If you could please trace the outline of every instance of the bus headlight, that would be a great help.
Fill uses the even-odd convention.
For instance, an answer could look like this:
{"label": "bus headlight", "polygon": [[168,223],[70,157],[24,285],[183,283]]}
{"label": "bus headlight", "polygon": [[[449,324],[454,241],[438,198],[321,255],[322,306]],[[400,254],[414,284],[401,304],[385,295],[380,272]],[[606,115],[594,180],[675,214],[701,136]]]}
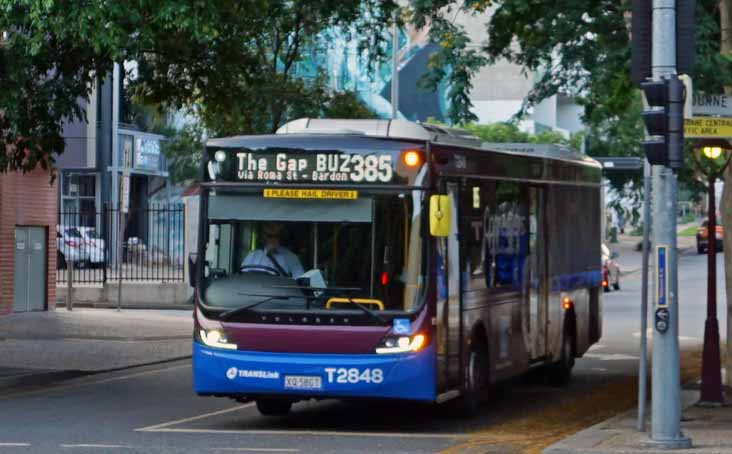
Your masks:
{"label": "bus headlight", "polygon": [[426,336],[423,334],[417,334],[413,336],[390,336],[385,338],[375,350],[376,354],[387,354],[413,352],[421,350],[426,344]]}
{"label": "bus headlight", "polygon": [[198,337],[203,344],[210,347],[225,349],[237,349],[237,344],[229,343],[225,334],[222,330],[218,329],[199,329],[198,333]]}

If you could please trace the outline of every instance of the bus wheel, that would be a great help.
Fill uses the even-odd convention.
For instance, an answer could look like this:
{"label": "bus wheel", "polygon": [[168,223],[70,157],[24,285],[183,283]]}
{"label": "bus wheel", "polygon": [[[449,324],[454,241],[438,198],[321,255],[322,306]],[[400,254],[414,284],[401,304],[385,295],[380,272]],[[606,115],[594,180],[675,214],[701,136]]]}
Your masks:
{"label": "bus wheel", "polygon": [[256,400],[256,405],[258,410],[262,415],[271,416],[281,416],[289,413],[292,405],[292,401],[288,399],[266,398],[261,398]]}
{"label": "bus wheel", "polygon": [[571,379],[572,369],[575,363],[573,343],[573,335],[567,330],[565,330],[562,341],[561,356],[559,361],[551,366],[550,365],[549,379],[550,383],[557,386],[563,386],[568,384]]}
{"label": "bus wheel", "polygon": [[485,346],[480,343],[474,343],[471,349],[467,362],[465,366],[463,395],[459,398],[460,410],[461,415],[465,417],[473,417],[479,414],[481,393],[483,386],[486,382],[485,378],[486,352]]}

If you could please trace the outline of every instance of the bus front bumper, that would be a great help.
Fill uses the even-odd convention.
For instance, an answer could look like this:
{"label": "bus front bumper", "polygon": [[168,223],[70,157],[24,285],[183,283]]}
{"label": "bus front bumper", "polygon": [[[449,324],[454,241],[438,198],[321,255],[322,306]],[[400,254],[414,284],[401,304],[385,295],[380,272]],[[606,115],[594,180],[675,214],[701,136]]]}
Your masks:
{"label": "bus front bumper", "polygon": [[354,397],[393,398],[431,402],[435,400],[435,360],[434,349],[431,345],[416,353],[394,354],[363,354],[359,355],[280,353],[223,350],[207,347],[194,341],[193,346],[193,368],[194,388],[197,394],[237,397],[263,395],[291,395],[295,398],[328,397]]}

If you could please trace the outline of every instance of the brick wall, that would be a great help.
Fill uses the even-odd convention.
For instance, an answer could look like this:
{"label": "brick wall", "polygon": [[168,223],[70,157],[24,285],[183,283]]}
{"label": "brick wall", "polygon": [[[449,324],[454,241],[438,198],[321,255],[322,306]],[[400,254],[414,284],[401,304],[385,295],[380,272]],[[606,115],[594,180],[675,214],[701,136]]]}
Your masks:
{"label": "brick wall", "polygon": [[48,241],[47,248],[48,255],[47,260],[48,278],[46,283],[38,282],[37,285],[46,285],[48,310],[54,310],[56,298],[56,228],[58,207],[57,206],[57,184],[50,185],[50,174],[39,169],[33,172],[25,174],[17,173],[0,174],[0,316],[12,313],[14,292],[15,226],[36,226],[46,228]]}

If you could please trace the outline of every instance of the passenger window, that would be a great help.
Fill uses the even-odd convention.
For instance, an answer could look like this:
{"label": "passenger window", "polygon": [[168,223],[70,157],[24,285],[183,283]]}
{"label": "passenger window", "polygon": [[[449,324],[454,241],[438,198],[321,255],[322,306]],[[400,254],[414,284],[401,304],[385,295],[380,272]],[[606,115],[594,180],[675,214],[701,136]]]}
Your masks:
{"label": "passenger window", "polygon": [[513,182],[505,182],[501,181],[496,183],[494,193],[496,198],[484,209],[484,232],[483,245],[484,275],[486,287],[517,290],[522,288],[525,264],[529,249],[528,202],[528,192],[526,187]]}
{"label": "passenger window", "polygon": [[478,181],[469,183],[464,191],[461,217],[465,223],[465,232],[463,236],[465,261],[464,266],[464,274],[467,278],[467,287],[472,290],[486,289],[484,250],[485,241],[486,213],[491,211],[491,206],[495,204],[495,182]]}

